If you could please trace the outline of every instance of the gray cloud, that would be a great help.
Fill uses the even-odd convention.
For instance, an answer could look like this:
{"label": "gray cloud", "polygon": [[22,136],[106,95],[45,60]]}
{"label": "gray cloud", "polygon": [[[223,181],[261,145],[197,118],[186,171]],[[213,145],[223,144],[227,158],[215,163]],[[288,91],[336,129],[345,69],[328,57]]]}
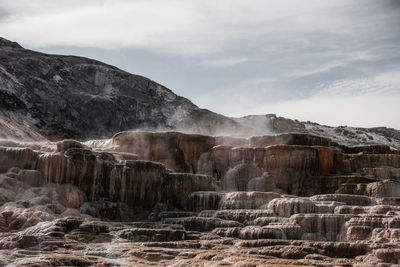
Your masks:
{"label": "gray cloud", "polygon": [[[297,118],[313,120],[328,124],[346,124],[360,126],[383,125],[400,128],[398,117],[399,108],[389,104],[385,107],[382,103],[400,102],[398,76],[400,67],[400,33],[397,29],[400,24],[399,1],[391,0],[364,0],[310,1],[290,0],[271,1],[251,0],[247,1],[231,0],[228,5],[222,0],[211,1],[189,0],[83,1],[18,0],[10,1],[0,0],[0,32],[4,37],[18,41],[24,46],[46,52],[76,54],[97,58],[134,73],[140,74],[162,83],[179,94],[189,98],[201,106],[228,115],[244,115],[252,113],[275,113]],[[372,114],[373,107],[380,106],[379,110]]]}

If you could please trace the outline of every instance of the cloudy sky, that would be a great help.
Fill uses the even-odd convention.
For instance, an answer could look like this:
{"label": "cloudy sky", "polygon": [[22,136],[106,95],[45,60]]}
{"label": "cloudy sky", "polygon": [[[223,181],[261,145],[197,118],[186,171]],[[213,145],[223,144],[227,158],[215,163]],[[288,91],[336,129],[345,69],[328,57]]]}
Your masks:
{"label": "cloudy sky", "polygon": [[338,0],[332,1],[310,0],[228,0],[205,1],[201,0],[84,0],[0,0],[0,36],[19,42],[24,47],[49,53],[74,54],[94,58],[116,66],[132,73],[143,75],[168,87],[178,94],[188,98],[199,106],[230,116],[272,113],[282,116],[332,125],[375,126],[386,126],[400,129],[400,0]]}

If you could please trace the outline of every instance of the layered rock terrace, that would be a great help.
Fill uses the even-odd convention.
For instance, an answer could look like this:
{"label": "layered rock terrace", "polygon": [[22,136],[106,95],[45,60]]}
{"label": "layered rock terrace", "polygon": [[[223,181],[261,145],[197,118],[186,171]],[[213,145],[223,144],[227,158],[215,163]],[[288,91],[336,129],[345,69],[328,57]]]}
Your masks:
{"label": "layered rock terrace", "polygon": [[159,265],[190,266],[228,265],[237,266],[284,265],[327,266],[372,265],[389,266],[400,262],[400,152],[385,145],[346,147],[324,137],[306,134],[285,134],[240,138],[186,134],[178,132],[121,132],[111,138],[81,142],[70,140],[55,142],[19,142],[7,140],[0,140],[0,265],[13,264],[19,265],[42,264],[46,266],[67,265]]}

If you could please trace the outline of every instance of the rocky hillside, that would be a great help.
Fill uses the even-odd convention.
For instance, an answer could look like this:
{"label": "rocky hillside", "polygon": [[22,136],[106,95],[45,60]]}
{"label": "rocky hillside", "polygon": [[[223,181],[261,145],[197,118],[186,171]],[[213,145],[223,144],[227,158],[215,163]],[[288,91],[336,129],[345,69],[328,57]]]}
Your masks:
{"label": "rocky hillside", "polygon": [[108,138],[118,132],[137,129],[146,130],[178,130],[183,132],[213,135],[230,135],[242,137],[275,133],[297,132],[314,134],[332,138],[341,143],[348,145],[381,143],[395,147],[400,146],[400,131],[384,128],[365,129],[346,127],[335,128],[287,119],[273,115],[248,116],[240,118],[229,118],[198,107],[188,100],[175,94],[170,90],[159,84],[144,77],[128,73],[117,68],[91,59],[81,57],[45,54],[25,49],[15,42],[0,38],[0,138],[6,138],[32,140],[57,140],[65,138],[73,138],[83,140],[98,138]]}
{"label": "rocky hillside", "polygon": [[178,129],[196,132],[203,132],[212,133],[219,130],[210,126],[219,125],[220,129],[232,131],[239,128],[237,123],[231,119],[199,108],[187,99],[176,95],[170,90],[159,84],[144,77],[128,73],[106,64],[87,58],[72,56],[50,55],[25,49],[16,43],[0,38],[0,136],[5,137],[32,139],[48,138],[52,139],[71,138],[83,139],[105,137],[110,137],[117,132],[125,130],[142,129]]}

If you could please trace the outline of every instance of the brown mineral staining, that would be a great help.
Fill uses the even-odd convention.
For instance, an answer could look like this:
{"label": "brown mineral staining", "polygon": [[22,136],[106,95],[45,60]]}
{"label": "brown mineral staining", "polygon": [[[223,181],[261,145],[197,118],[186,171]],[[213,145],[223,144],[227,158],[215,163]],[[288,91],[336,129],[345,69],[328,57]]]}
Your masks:
{"label": "brown mineral staining", "polygon": [[[43,143],[2,142],[0,158],[1,165],[0,184],[0,246],[1,264],[35,264],[39,262],[88,265],[96,263],[128,265],[206,265],[223,263],[236,266],[329,264],[333,265],[397,263],[400,222],[400,157],[382,146],[354,149],[339,147],[334,142],[313,136],[287,134],[279,136],[242,139],[185,134],[177,132],[123,132],[110,139],[81,142],[73,140]],[[32,251],[21,259],[8,252],[13,249]]]}

